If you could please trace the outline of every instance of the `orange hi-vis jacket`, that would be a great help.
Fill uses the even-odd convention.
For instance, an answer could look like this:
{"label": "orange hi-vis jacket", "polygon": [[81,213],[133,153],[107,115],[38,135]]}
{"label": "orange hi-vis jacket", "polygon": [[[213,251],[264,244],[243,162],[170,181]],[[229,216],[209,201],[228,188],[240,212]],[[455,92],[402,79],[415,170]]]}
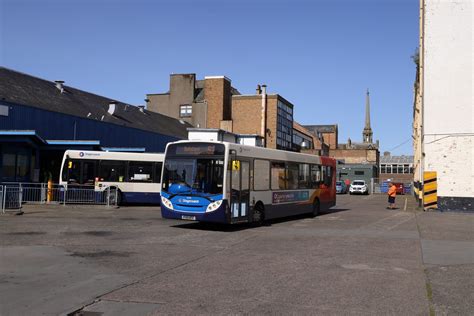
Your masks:
{"label": "orange hi-vis jacket", "polygon": [[389,188],[388,193],[388,195],[391,197],[395,197],[396,195],[396,187],[397,186],[393,185]]}

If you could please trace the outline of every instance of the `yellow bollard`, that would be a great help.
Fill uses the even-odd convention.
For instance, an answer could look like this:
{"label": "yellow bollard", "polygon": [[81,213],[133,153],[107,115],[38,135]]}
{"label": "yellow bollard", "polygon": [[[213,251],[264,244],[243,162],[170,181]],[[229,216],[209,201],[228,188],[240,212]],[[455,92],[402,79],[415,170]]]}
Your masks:
{"label": "yellow bollard", "polygon": [[48,182],[47,200],[48,203],[52,201],[53,193],[53,183],[51,179],[49,179]]}

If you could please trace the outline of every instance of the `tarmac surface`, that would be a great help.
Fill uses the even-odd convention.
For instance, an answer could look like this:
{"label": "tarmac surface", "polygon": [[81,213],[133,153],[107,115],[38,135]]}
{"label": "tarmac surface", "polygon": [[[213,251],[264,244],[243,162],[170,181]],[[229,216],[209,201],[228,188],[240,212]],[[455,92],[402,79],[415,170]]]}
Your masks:
{"label": "tarmac surface", "polygon": [[[111,208],[88,206],[25,206],[23,216],[0,215],[0,315],[151,315],[174,314],[236,314],[381,315],[463,315],[474,314],[474,214],[427,212],[418,212],[411,197],[397,196],[398,210],[386,210],[386,197],[381,195],[360,196],[338,195],[337,207],[315,218],[299,216],[275,221],[261,227],[212,225],[162,219],[158,207],[133,207]],[[406,197],[408,210],[403,210]]]}

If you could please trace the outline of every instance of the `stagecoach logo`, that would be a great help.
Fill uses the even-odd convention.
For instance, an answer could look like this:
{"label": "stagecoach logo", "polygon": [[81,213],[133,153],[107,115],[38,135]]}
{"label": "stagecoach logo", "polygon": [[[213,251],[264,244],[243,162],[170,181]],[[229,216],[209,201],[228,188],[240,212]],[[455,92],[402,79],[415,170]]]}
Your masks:
{"label": "stagecoach logo", "polygon": [[84,152],[80,152],[79,155],[81,157],[85,156],[84,155]]}
{"label": "stagecoach logo", "polygon": [[190,203],[195,204],[201,202],[198,200],[189,198],[185,199],[180,198],[179,200],[178,198],[178,203]]}
{"label": "stagecoach logo", "polygon": [[309,199],[309,192],[307,191],[289,191],[287,192],[273,192],[272,197],[272,202],[273,204],[284,203],[290,202],[305,201]]}

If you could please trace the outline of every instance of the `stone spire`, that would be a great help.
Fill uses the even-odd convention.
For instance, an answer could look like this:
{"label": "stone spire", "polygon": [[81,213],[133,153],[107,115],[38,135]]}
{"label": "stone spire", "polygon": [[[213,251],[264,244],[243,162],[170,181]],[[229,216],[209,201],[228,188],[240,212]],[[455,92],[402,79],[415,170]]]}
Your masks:
{"label": "stone spire", "polygon": [[367,88],[366,99],[365,119],[365,126],[363,130],[363,143],[371,143],[373,142],[372,137],[373,134],[370,123],[370,104],[369,91]]}

